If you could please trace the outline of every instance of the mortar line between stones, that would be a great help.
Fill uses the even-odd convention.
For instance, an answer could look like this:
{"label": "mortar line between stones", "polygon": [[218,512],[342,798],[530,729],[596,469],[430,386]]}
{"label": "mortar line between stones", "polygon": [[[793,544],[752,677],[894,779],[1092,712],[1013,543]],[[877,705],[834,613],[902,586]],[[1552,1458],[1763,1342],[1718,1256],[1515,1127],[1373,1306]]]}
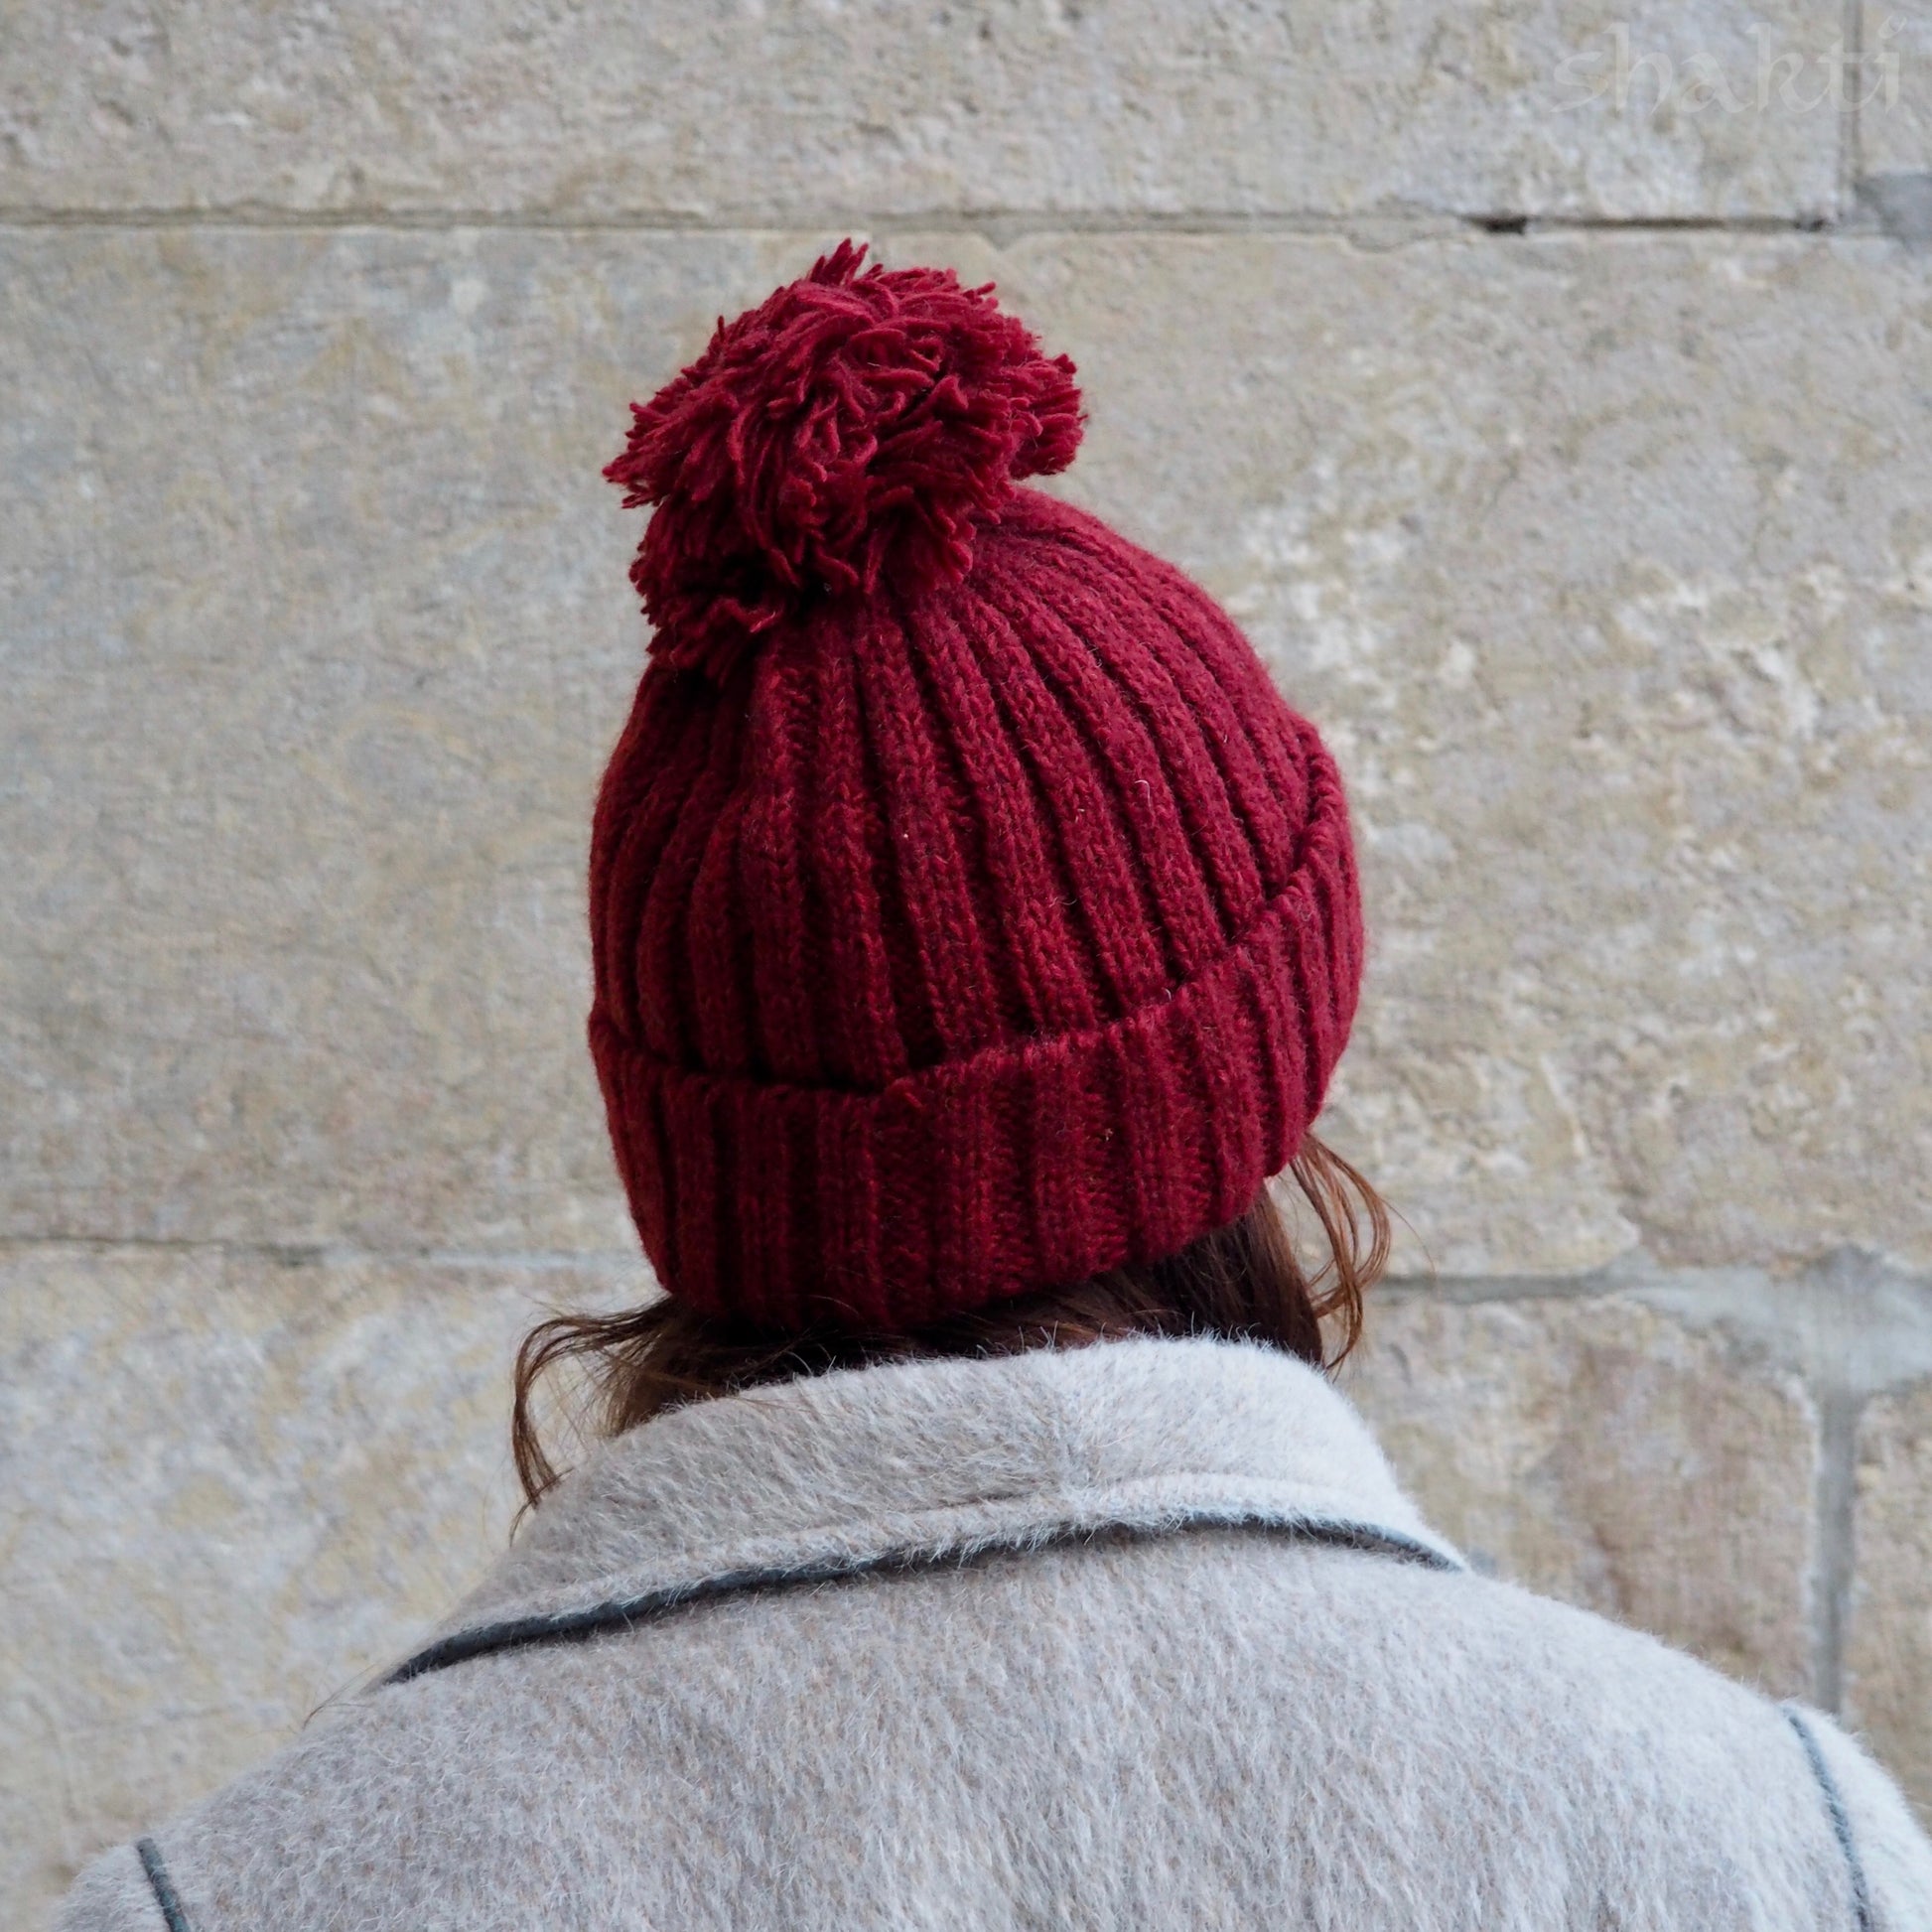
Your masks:
{"label": "mortar line between stones", "polygon": [[[53,1235],[0,1236],[0,1260],[41,1252],[104,1256],[116,1252],[257,1260],[283,1267],[376,1265],[386,1263],[551,1270],[618,1267],[641,1271],[646,1264],[637,1249],[533,1250],[422,1245],[369,1246],[339,1241],[257,1240],[71,1233]],[[1372,1299],[1395,1301],[1427,1298],[1463,1304],[1526,1300],[1579,1299],[1626,1292],[1632,1285],[1594,1270],[1574,1275],[1387,1276],[1371,1293]]]}
{"label": "mortar line between stones", "polygon": [[200,1256],[260,1261],[283,1267],[380,1265],[386,1263],[548,1270],[621,1267],[640,1271],[647,1265],[637,1249],[537,1250],[440,1247],[424,1245],[373,1247],[342,1242],[247,1241],[202,1238],[72,1234],[41,1236],[0,1236],[0,1261],[40,1252],[100,1256],[121,1252],[186,1257]]}
{"label": "mortar line between stones", "polygon": [[1864,83],[1863,65],[1863,0],[1842,0],[1842,42],[1843,73],[1851,78],[1839,113],[1839,195],[1841,210],[1850,209],[1855,204],[1858,184],[1863,175],[1861,106]]}
{"label": "mortar line between stones", "polygon": [[[116,1252],[254,1259],[285,1267],[402,1263],[448,1266],[555,1270],[575,1268],[641,1270],[648,1265],[638,1248],[534,1249],[423,1244],[368,1245],[342,1240],[256,1239],[69,1232],[56,1234],[0,1234],[0,1261],[40,1252],[102,1256]],[[1453,1274],[1439,1271],[1387,1275],[1371,1290],[1371,1303],[1425,1300],[1467,1306],[1542,1300],[1583,1300],[1620,1296],[1649,1297],[1674,1285],[1715,1295],[1714,1307],[1724,1307],[1727,1293],[1712,1286],[1713,1264],[1689,1264],[1675,1267],[1649,1267],[1634,1275],[1614,1266],[1568,1273]],[[1932,1295],[1932,1276],[1897,1272],[1892,1279]]]}
{"label": "mortar line between stones", "polygon": [[1818,1393],[1820,1439],[1815,1493],[1817,1546],[1813,1570],[1813,1672],[1816,1703],[1837,1717],[1843,1710],[1846,1643],[1855,1571],[1857,1437],[1863,1398],[1852,1389],[1828,1387]]}
{"label": "mortar line between stones", "polygon": [[998,245],[1033,236],[1058,234],[1113,236],[1329,235],[1368,242],[1426,240],[1464,233],[1515,238],[1546,233],[1775,235],[1832,232],[1842,224],[1813,215],[1689,215],[1619,216],[1499,210],[1483,213],[1409,211],[1334,213],[1199,211],[1183,214],[1066,213],[1038,210],[871,212],[860,210],[711,217],[656,210],[610,216],[454,208],[415,210],[150,207],[146,208],[0,208],[0,230],[205,230],[216,232],[442,232],[472,230],[536,233],[741,235],[947,233],[983,236]]}
{"label": "mortar line between stones", "polygon": [[[582,1262],[640,1262],[640,1254],[631,1248],[579,1250],[456,1248],[424,1244],[369,1246],[353,1242],[288,1240],[71,1232],[56,1234],[0,1235],[0,1257],[40,1250],[102,1253],[115,1250],[190,1255],[199,1253],[261,1258],[291,1265],[396,1260],[570,1265]],[[1449,1299],[1517,1299],[1570,1293],[1614,1292],[1620,1285],[1595,1272],[1573,1275],[1515,1275],[1479,1276],[1427,1275],[1386,1277],[1372,1293],[1390,1297],[1427,1295]]]}

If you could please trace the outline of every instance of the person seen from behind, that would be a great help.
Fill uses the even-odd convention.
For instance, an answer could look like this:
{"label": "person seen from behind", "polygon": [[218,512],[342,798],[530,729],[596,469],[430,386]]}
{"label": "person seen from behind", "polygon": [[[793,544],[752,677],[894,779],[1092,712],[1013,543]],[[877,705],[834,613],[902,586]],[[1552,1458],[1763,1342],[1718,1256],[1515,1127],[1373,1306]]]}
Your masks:
{"label": "person seen from behind", "polygon": [[[1311,1131],[1354,1017],[1365,950],[1347,808],[1335,762],[1219,607],[1183,574],[1025,480],[1065,470],[1083,425],[1072,364],[948,271],[869,267],[849,242],[736,322],[647,405],[609,474],[650,517],[631,575],[655,631],[634,705],[601,786],[590,849],[594,1052],[619,1171],[663,1295],[618,1315],[558,1316],[533,1332],[520,1359],[513,1442],[532,1510],[507,1555],[428,1642],[226,1790],[86,1869],[64,1909],[65,1932],[501,1932],[723,1928],[1307,1927],[1363,1932],[1928,1932],[1932,1853],[1891,1782],[1825,1714],[1767,1700],[1649,1638],[1472,1572],[1418,1513],[1328,1372],[1355,1341],[1388,1229],[1373,1189]],[[538,1430],[532,1391],[558,1366],[590,1373],[606,1440],[560,1480]],[[1305,1259],[1282,1201],[1290,1198],[1322,1252]]]}

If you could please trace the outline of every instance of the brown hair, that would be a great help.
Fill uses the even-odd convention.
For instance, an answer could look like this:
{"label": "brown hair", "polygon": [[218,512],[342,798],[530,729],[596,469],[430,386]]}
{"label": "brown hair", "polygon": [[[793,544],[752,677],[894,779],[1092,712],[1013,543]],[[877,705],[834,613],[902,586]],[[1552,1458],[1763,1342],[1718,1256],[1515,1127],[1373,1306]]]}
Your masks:
{"label": "brown hair", "polygon": [[1267,1185],[1239,1218],[1160,1262],[1127,1264],[1068,1287],[1022,1294],[903,1334],[822,1327],[782,1334],[695,1311],[668,1298],[614,1315],[558,1314],[532,1328],[517,1352],[511,1434],[516,1468],[528,1505],[538,1504],[560,1475],[543,1447],[532,1408],[536,1387],[551,1370],[571,1361],[588,1366],[588,1419],[595,1432],[615,1437],[677,1405],[831,1370],[945,1356],[987,1356],[1138,1336],[1218,1336],[1272,1345],[1316,1367],[1333,1368],[1353,1349],[1361,1332],[1364,1294],[1387,1265],[1390,1235],[1388,1209],[1365,1177],[1310,1134],[1289,1171],[1319,1230],[1327,1255],[1312,1275],[1304,1270],[1291,1224]]}

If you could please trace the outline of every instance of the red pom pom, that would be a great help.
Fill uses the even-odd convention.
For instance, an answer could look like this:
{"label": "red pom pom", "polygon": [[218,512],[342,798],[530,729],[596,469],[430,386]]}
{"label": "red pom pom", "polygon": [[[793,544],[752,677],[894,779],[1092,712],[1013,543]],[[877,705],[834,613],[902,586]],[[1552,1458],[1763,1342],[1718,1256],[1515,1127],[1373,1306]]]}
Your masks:
{"label": "red pom pom", "polygon": [[626,489],[625,506],[656,505],[630,574],[658,633],[652,647],[671,663],[725,676],[749,641],[819,596],[870,594],[887,575],[910,592],[966,574],[978,524],[998,517],[1018,478],[1061,471],[1074,457],[1082,427],[1071,359],[1045,356],[1025,325],[997,309],[990,286],[964,290],[951,270],[860,268],[866,249],[847,240],[806,275],[716,332],[704,355],[633,414],[626,450],[604,474]]}

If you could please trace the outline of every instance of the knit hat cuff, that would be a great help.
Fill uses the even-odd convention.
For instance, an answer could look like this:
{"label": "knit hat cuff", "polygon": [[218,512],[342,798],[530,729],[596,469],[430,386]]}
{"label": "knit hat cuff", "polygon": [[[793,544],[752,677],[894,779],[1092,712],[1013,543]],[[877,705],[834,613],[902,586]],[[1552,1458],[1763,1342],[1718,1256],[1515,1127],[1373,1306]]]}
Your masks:
{"label": "knit hat cuff", "polygon": [[918,1071],[876,1093],[777,1084],[679,1068],[623,1040],[601,1006],[591,1014],[591,1040],[632,1211],[659,1277],[690,1307],[791,1330],[817,1321],[899,1330],[1025,1290],[1074,1282],[1126,1262],[1160,1259],[1244,1212],[1261,1183],[1295,1157],[1346,1039],[1360,974],[1361,927],[1347,846],[1316,837],[1287,888],[1213,966],[1171,995],[1101,1027],[988,1048],[966,1059]]}

